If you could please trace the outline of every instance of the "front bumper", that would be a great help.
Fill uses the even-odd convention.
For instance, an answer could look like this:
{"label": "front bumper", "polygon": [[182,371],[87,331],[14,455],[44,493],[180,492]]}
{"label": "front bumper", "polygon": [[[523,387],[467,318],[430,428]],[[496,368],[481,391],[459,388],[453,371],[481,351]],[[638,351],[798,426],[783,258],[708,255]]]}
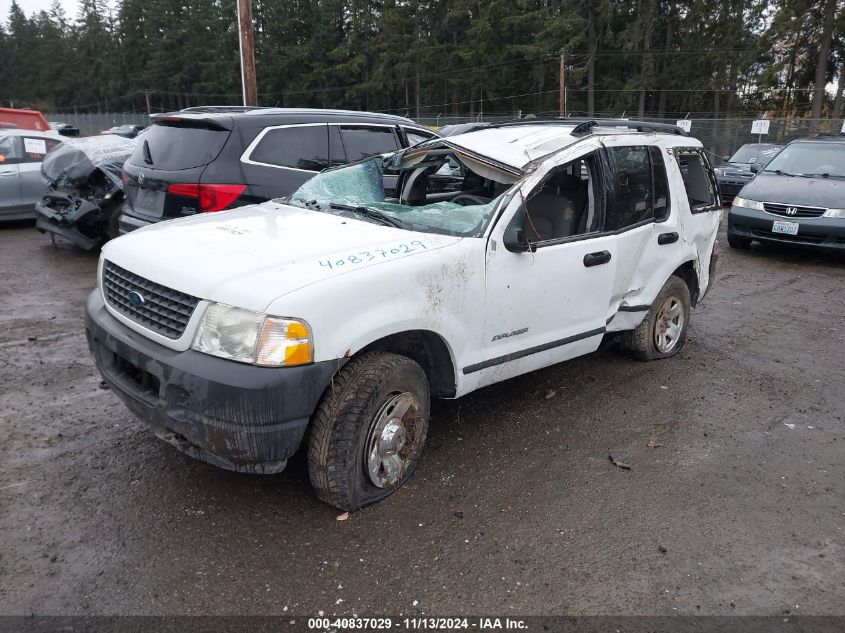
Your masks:
{"label": "front bumper", "polygon": [[[790,244],[837,252],[845,252],[845,220],[833,218],[793,218],[776,215],[762,211],[733,206],[728,215],[728,234],[768,243]],[[794,236],[771,232],[774,220],[780,220],[800,223],[798,233]]]}
{"label": "front bumper", "polygon": [[229,470],[267,474],[280,472],[301,443],[311,415],[333,375],[346,361],[330,361],[289,368],[264,368],[221,359],[191,350],[179,352],[153,342],[120,323],[106,309],[99,289],[92,291],[86,303],[86,336],[97,367],[111,389],[138,418],[152,428],[155,434],[190,456]]}
{"label": "front bumper", "polygon": [[42,201],[35,204],[36,220],[36,228],[43,233],[52,233],[70,241],[85,250],[92,250],[101,244],[106,238],[105,232],[101,237],[93,237],[83,234],[78,228],[84,223],[99,220],[102,212],[100,207],[88,201],[57,192],[52,192],[45,195]]}
{"label": "front bumper", "polygon": [[751,179],[745,180],[741,179],[723,178],[717,178],[721,197],[723,204],[730,204],[746,184],[751,181]]}

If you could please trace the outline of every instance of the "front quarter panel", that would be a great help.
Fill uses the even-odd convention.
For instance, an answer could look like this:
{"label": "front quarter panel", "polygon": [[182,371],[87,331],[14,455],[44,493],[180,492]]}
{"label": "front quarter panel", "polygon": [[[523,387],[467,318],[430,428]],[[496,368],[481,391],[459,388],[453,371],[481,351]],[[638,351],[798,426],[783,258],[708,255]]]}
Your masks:
{"label": "front quarter panel", "polygon": [[[439,335],[447,345],[455,368],[480,361],[482,353],[484,282],[484,239],[466,238],[450,246],[327,279],[276,299],[266,308],[268,314],[304,319],[311,328],[317,362],[353,356],[371,343],[390,335],[412,330],[427,330]],[[456,372],[458,395],[467,387],[460,382],[460,373]]]}

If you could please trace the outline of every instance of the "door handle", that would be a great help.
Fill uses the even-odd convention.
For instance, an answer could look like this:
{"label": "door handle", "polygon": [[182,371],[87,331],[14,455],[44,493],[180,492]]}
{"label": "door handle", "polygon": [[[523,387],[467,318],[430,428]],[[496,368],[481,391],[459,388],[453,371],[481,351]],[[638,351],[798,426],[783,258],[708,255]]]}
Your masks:
{"label": "door handle", "polygon": [[14,177],[19,172],[15,171],[3,171],[5,172],[0,172],[0,177]]}
{"label": "door handle", "polygon": [[679,234],[676,232],[669,232],[667,233],[663,233],[659,235],[657,240],[659,245],[664,245],[673,243],[677,242],[679,238]]}
{"label": "door handle", "polygon": [[583,261],[585,267],[590,267],[607,263],[611,260],[611,253],[606,250],[585,255]]}

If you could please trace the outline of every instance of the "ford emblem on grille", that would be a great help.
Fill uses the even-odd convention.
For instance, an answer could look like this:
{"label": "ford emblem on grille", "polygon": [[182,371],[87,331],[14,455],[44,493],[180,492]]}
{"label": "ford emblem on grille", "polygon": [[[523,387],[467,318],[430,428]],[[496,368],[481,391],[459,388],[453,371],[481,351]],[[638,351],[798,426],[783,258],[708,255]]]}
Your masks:
{"label": "ford emblem on grille", "polygon": [[143,305],[145,301],[144,297],[136,291],[132,291],[128,293],[127,297],[129,301],[132,305],[137,307]]}

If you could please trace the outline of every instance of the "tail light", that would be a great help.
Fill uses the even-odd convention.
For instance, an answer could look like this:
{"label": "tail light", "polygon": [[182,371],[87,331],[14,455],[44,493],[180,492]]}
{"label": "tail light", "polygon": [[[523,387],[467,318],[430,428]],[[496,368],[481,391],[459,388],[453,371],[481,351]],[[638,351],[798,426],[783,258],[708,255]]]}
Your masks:
{"label": "tail light", "polygon": [[174,183],[169,186],[167,191],[171,194],[200,200],[200,212],[211,212],[224,210],[245,191],[247,185],[219,184],[200,184]]}

